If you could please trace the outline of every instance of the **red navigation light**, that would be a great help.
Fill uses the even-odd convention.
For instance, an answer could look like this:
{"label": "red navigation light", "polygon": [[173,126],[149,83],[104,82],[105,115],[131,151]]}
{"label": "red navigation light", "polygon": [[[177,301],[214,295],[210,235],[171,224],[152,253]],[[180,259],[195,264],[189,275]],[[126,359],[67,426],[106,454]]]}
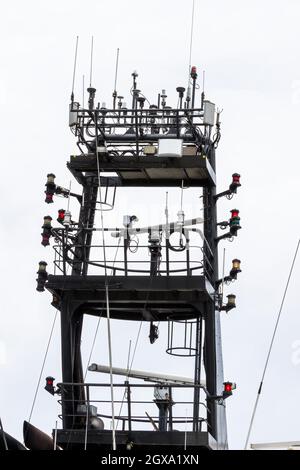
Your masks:
{"label": "red navigation light", "polygon": [[65,215],[65,210],[63,209],[59,209],[58,212],[58,216],[57,220],[59,223],[63,223]]}
{"label": "red navigation light", "polygon": [[235,172],[232,176],[232,182],[233,184],[237,184],[240,185],[240,174],[236,173]]}
{"label": "red navigation light", "polygon": [[192,66],[191,69],[191,74],[190,72],[191,78],[196,79],[197,77],[197,68],[196,66]]}
{"label": "red navigation light", "polygon": [[233,209],[229,212],[231,212],[231,218],[238,217],[239,217],[239,210],[235,209]]}
{"label": "red navigation light", "polygon": [[223,398],[225,399],[232,395],[232,392],[235,388],[236,390],[236,384],[228,381],[223,383],[224,387],[223,394]]}
{"label": "red navigation light", "polygon": [[45,387],[44,387],[46,391],[53,395],[55,394],[54,382],[55,378],[50,376],[49,376],[47,377],[46,378],[46,383]]}
{"label": "red navigation light", "polygon": [[237,193],[237,188],[241,186],[240,181],[240,174],[236,173],[232,174],[232,181],[229,188],[230,192],[234,194]]}

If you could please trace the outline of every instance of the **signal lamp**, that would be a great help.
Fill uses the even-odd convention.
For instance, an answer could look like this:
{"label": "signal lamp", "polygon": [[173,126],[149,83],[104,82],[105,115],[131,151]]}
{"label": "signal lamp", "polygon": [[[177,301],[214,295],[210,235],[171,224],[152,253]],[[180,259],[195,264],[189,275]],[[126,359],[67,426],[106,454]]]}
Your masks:
{"label": "signal lamp", "polygon": [[239,217],[239,210],[237,209],[233,209],[229,212],[231,212],[231,218]]}
{"label": "signal lamp", "polygon": [[47,173],[47,183],[45,184],[56,184],[54,183],[55,181],[55,177],[56,177],[53,173],[49,173],[48,175]]}
{"label": "signal lamp", "polygon": [[240,175],[238,173],[234,173],[232,176],[232,183],[230,185],[230,190],[232,193],[236,193],[237,192],[237,188],[241,186],[240,181]]}
{"label": "signal lamp", "polygon": [[71,224],[71,212],[67,210],[64,213],[64,217],[63,224],[64,226],[69,227]]}
{"label": "signal lamp", "polygon": [[238,278],[237,277],[237,274],[241,272],[240,265],[241,261],[238,259],[233,259],[232,262],[232,268],[230,272],[230,277],[234,279]]}
{"label": "signal lamp", "polygon": [[55,378],[50,376],[49,376],[47,377],[46,378],[46,383],[45,387],[44,387],[46,391],[53,395],[55,394],[54,382]]}
{"label": "signal lamp", "polygon": [[48,277],[48,274],[46,270],[47,263],[44,261],[40,261],[39,263],[39,267],[37,272],[38,276],[37,280],[37,285],[36,290],[39,292],[43,292],[45,289],[45,283]]}
{"label": "signal lamp", "polygon": [[234,294],[230,294],[228,295],[227,296],[227,301],[226,310],[229,310],[233,308],[236,308],[236,304],[235,302],[236,296]]}
{"label": "signal lamp", "polygon": [[236,384],[228,381],[223,383],[224,387],[223,393],[223,397],[224,399],[232,395],[232,392],[235,388],[236,390]]}
{"label": "signal lamp", "polygon": [[190,74],[192,79],[196,79],[197,77],[197,68],[196,66],[192,66],[191,68],[191,72]]}
{"label": "signal lamp", "polygon": [[55,176],[53,173],[49,173],[48,175],[47,173],[47,181],[45,185],[46,187],[45,195],[46,194],[45,202],[48,203],[53,203],[53,196],[55,193],[56,188],[55,181]]}
{"label": "signal lamp", "polygon": [[58,212],[58,216],[57,220],[59,223],[63,223],[65,215],[65,210],[63,209],[59,209]]}
{"label": "signal lamp", "polygon": [[44,216],[44,223],[42,227],[42,228],[46,228],[50,227],[51,229],[51,225],[52,217],[48,215],[46,216]]}
{"label": "signal lamp", "polygon": [[[236,216],[232,217],[231,217],[229,222],[230,230],[231,235],[236,236],[239,229],[241,229],[240,222],[240,217]],[[237,213],[240,211],[236,211],[235,209],[235,213]],[[232,210],[231,212],[233,212]]]}
{"label": "signal lamp", "polygon": [[45,216],[44,218],[44,222],[42,226],[43,232],[41,233],[42,237],[42,242],[40,243],[44,246],[48,246],[50,244],[49,241],[49,240],[51,236],[51,231],[52,227],[51,225],[52,217],[50,216]]}

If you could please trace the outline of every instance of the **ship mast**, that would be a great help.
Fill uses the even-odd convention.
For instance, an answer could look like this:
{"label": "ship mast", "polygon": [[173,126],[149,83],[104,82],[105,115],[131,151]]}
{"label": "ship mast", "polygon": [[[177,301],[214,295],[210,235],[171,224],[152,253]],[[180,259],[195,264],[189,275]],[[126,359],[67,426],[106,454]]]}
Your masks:
{"label": "ship mast", "polygon": [[[132,104],[128,109],[123,97],[117,93],[115,80],[112,108],[96,102],[96,89],[89,83],[87,108],[76,101],[72,91],[69,118],[69,126],[77,141],[79,153],[70,157],[67,166],[73,177],[82,187],[81,195],[58,185],[54,173],[47,174],[46,203],[52,203],[55,194],[78,202],[78,216],[72,215],[68,207],[58,211],[57,224],[53,225],[51,216],[44,216],[42,243],[46,247],[53,239],[55,255],[55,274],[48,274],[45,261],[39,263],[37,291],[46,290],[52,294],[52,305],[61,312],[62,381],[56,389],[50,376],[47,390],[54,394],[59,394],[62,405],[62,429],[56,430],[57,445],[70,449],[130,448],[128,443],[136,448],[184,446],[195,448],[227,448],[226,416],[224,403],[234,388],[233,382],[224,382],[221,343],[220,316],[235,307],[235,295],[229,294],[223,303],[223,286],[236,279],[240,269],[240,260],[234,258],[230,273],[220,279],[218,264],[218,244],[224,240],[233,240],[241,229],[239,211],[232,208],[230,218],[219,223],[217,217],[217,202],[220,197],[232,198],[240,185],[240,174],[234,173],[228,189],[217,195],[215,150],[220,140],[220,114],[201,91],[201,100],[197,98],[197,68],[191,65],[189,73],[191,88],[177,87],[178,107],[168,106],[166,90],[160,92],[156,104],[148,102],[138,86],[138,73],[133,71],[131,88]],[[157,340],[161,321],[168,324],[165,351],[172,356],[194,357],[194,376],[184,382],[159,379],[147,384],[133,383],[128,379],[133,378],[129,369],[125,383],[113,383],[115,370],[111,358],[105,371],[110,377],[109,383],[85,383],[81,359],[81,339],[84,315],[107,317],[108,335],[110,339],[110,322],[118,320],[148,323],[150,344]],[[166,202],[166,220],[150,226],[139,225],[134,209],[113,227],[105,226],[105,210],[114,210],[118,200],[118,188],[129,189],[144,188],[146,202],[151,201],[151,191],[158,187],[177,188],[181,191],[181,202],[176,220],[170,221]],[[195,218],[186,220],[182,200],[183,190],[187,187],[202,190],[203,216],[199,217],[199,203],[195,202]],[[142,420],[131,397],[140,390],[145,394],[152,390],[158,417],[149,414],[145,407],[146,417]],[[183,392],[192,396],[187,406],[190,415],[183,417],[175,398]],[[115,417],[115,395],[120,389],[124,392],[126,412]],[[104,402],[94,397],[105,388],[111,399],[111,410],[104,412]],[[196,256],[193,251],[193,236],[201,247]],[[116,421],[122,421],[122,430],[118,429]],[[149,378],[159,376],[153,370]],[[103,236],[99,247],[99,230]],[[218,228],[225,230],[221,235]]]}

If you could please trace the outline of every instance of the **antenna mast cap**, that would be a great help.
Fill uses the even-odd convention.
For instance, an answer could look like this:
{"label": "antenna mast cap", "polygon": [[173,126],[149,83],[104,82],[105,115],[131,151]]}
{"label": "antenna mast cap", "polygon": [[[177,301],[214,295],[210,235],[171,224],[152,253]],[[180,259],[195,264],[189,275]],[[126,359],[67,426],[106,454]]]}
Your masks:
{"label": "antenna mast cap", "polygon": [[132,74],[132,76],[136,78],[137,76],[138,78],[138,74],[136,70],[134,70]]}

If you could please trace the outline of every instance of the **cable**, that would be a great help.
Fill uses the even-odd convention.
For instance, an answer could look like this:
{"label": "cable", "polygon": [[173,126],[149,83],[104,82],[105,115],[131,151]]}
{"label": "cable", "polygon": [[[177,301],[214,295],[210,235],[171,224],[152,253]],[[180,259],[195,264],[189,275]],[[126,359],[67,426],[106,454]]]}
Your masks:
{"label": "cable", "polygon": [[[111,399],[112,413],[112,446],[113,450],[116,450],[115,420],[114,405],[114,386],[113,382],[112,359],[112,346],[111,339],[110,316],[109,293],[108,284],[108,280],[106,262],[106,253],[105,238],[104,229],[103,210],[100,210],[101,218],[102,239],[103,247],[103,254],[105,277],[105,296],[106,304],[107,320],[108,342],[109,356],[110,378]],[[97,114],[95,111],[94,115],[95,123],[96,145],[96,150],[97,170],[98,176],[99,196],[101,202],[101,184],[100,171],[98,149],[98,143],[97,120]]]}
{"label": "cable", "polygon": [[[88,367],[90,363],[92,354],[93,352],[97,336],[100,324],[100,322],[102,315],[102,311],[97,322],[97,323],[95,332],[92,345],[87,363],[84,379],[84,383],[85,381],[88,370]],[[115,256],[112,267],[113,269],[116,259],[120,244],[121,239],[119,238]]]}
{"label": "cable", "polygon": [[28,423],[32,422],[31,421],[32,416],[34,408],[36,401],[37,396],[40,384],[42,375],[43,373],[45,364],[49,349],[53,333],[57,317],[58,309],[56,309],[56,311],[51,330],[43,361],[36,389],[32,405],[31,410],[29,416]]}
{"label": "cable", "polygon": [[279,323],[284,303],[289,285],[294,266],[298,252],[300,243],[300,239],[299,238],[296,249],[290,270],[288,278],[284,292],[279,311],[277,318],[270,345],[265,363],[256,399],[254,406],[252,415],[245,443],[244,450],[247,450],[248,443],[252,429],[255,416],[257,409],[258,404],[262,389],[264,379],[272,350],[275,337]]}

